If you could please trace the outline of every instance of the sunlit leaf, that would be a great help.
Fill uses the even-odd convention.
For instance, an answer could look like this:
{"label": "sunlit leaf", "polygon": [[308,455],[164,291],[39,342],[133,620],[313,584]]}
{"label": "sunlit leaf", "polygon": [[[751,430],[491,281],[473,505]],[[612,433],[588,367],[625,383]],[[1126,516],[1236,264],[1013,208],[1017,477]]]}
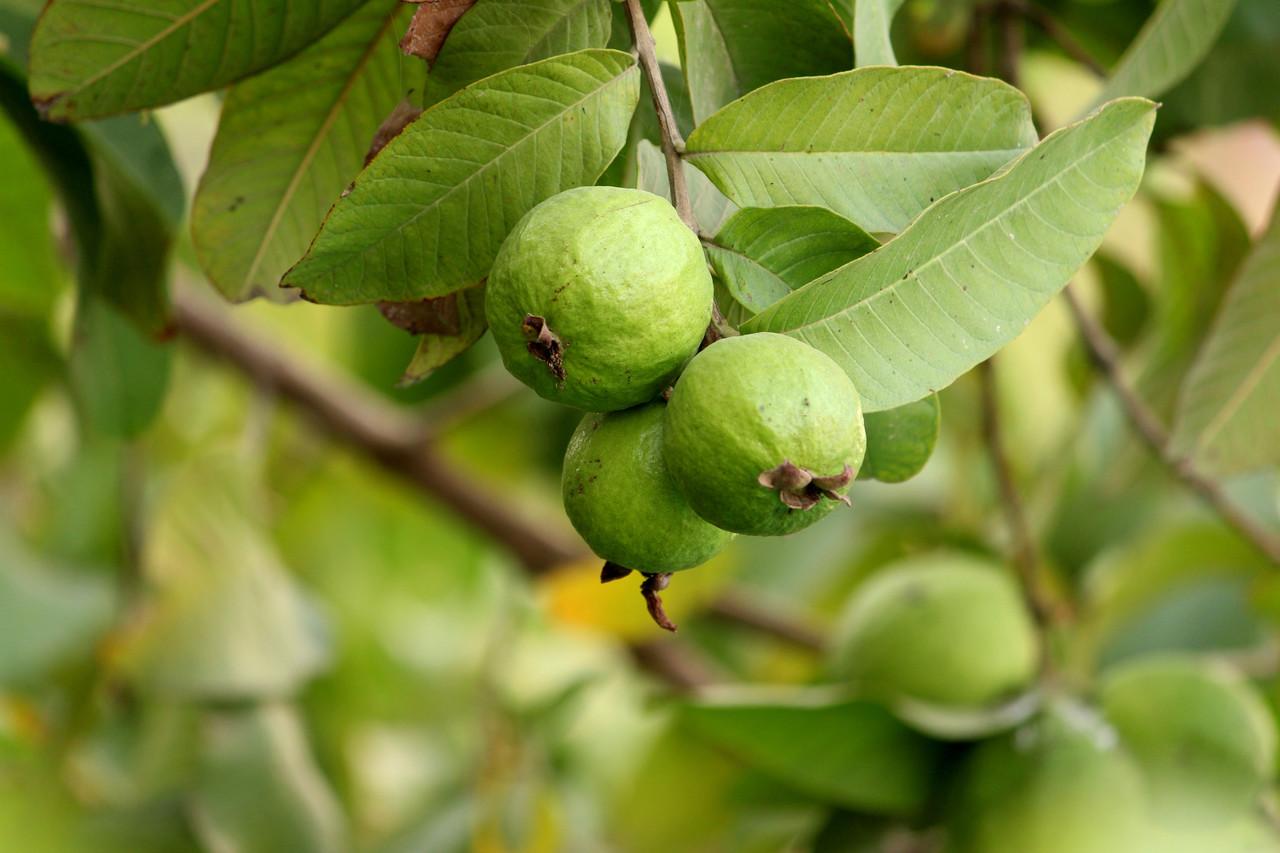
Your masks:
{"label": "sunlit leaf", "polygon": [[1232,474],[1280,463],[1280,228],[1280,217],[1273,212],[1271,225],[1259,239],[1241,267],[1183,388],[1173,437],[1176,451],[1204,460],[1219,473]]}
{"label": "sunlit leaf", "polygon": [[1163,0],[1116,66],[1094,104],[1123,96],[1157,97],[1187,76],[1209,51],[1230,15],[1236,0]]}
{"label": "sunlit leaf", "polygon": [[899,68],[870,67],[820,78],[783,80],[760,89],[727,106],[702,123],[688,139],[688,158],[739,206],[816,205],[831,209],[870,232],[897,232],[938,198],[984,179],[1037,141],[1026,97],[1005,83],[941,68],[910,67]]}
{"label": "sunlit leaf", "polygon": [[238,710],[207,712],[202,725],[203,754],[191,804],[195,829],[208,850],[265,853],[269,851],[297,851],[301,853],[334,853],[351,849],[340,804],[311,755],[305,731],[295,711],[286,706],[269,704]]}
{"label": "sunlit leaf", "polygon": [[215,455],[189,462],[158,498],[147,528],[145,566],[151,592],[145,611],[121,652],[121,665],[149,691],[176,696],[210,699],[268,698],[289,695],[328,662],[329,634],[315,609],[289,576],[272,543],[250,516],[251,502],[234,459]]}
{"label": "sunlit leaf", "polygon": [[519,217],[540,201],[564,189],[593,183],[622,147],[638,97],[638,71],[631,57],[617,51],[587,50],[523,66],[486,78],[427,110],[386,147],[331,210],[307,255],[285,276],[284,285],[299,288],[312,300],[337,304],[411,300],[443,295],[483,279],[503,239]]}
{"label": "sunlit leaf", "polygon": [[840,362],[862,394],[864,410],[874,412],[911,402],[944,387],[1018,335],[1096,248],[1120,208],[1131,198],[1142,174],[1147,140],[1154,120],[1154,104],[1140,99],[1125,99],[1110,104],[1086,120],[1056,132],[996,177],[942,199],[892,242],[789,295],[747,323],[746,330],[785,332],[818,348]]}
{"label": "sunlit leaf", "polygon": [[66,570],[49,564],[45,559],[30,553],[6,531],[0,531],[0,685],[11,685],[43,674],[50,668],[77,654],[87,655],[110,623],[113,611],[113,597],[107,576]]}
{"label": "sunlit leaf", "polygon": [[213,284],[229,299],[239,300],[262,294],[279,295],[278,282],[286,270],[303,256],[329,208],[362,167],[365,152],[381,123],[406,94],[423,91],[425,67],[402,58],[396,43],[412,9],[394,0],[372,0],[309,48],[283,64],[232,87],[227,94],[209,162],[192,206],[192,236],[200,262]]}
{"label": "sunlit leaf", "polygon": [[52,0],[40,19],[31,44],[31,95],[45,113],[55,119],[84,119],[160,105],[219,87],[276,63],[309,44],[357,7],[361,0],[312,0],[304,5],[282,0],[138,0],[125,4],[100,2],[96,0]]}
{"label": "sunlit leaf", "polygon": [[890,37],[891,22],[904,0],[854,0],[854,37],[857,66],[885,65],[892,66],[897,64]]}

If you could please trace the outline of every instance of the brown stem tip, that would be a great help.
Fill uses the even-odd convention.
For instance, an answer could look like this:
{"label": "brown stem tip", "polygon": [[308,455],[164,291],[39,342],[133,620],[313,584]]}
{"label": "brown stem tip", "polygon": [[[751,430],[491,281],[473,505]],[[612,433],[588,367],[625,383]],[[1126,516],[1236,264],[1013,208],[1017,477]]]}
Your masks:
{"label": "brown stem tip", "polygon": [[678,628],[666,615],[660,592],[669,586],[671,573],[644,573],[645,580],[641,585],[641,592],[645,599],[649,614],[656,624],[667,631],[676,632]]}
{"label": "brown stem tip", "polygon": [[528,352],[539,360],[544,362],[558,383],[564,383],[565,373],[563,362],[563,346],[561,340],[548,326],[544,317],[536,315],[527,314],[522,323],[522,330],[525,336],[530,339],[526,345]]}
{"label": "brown stem tip", "polygon": [[853,468],[847,463],[840,474],[825,476],[816,475],[811,471],[796,465],[789,460],[784,460],[780,465],[762,472],[757,479],[760,485],[777,491],[781,502],[791,509],[808,510],[818,504],[822,498],[839,501],[847,505],[851,505],[849,498],[836,490],[847,487],[854,477]]}
{"label": "brown stem tip", "polygon": [[601,583],[604,584],[624,578],[630,575],[633,570],[610,561],[606,561],[601,570],[600,579]]}

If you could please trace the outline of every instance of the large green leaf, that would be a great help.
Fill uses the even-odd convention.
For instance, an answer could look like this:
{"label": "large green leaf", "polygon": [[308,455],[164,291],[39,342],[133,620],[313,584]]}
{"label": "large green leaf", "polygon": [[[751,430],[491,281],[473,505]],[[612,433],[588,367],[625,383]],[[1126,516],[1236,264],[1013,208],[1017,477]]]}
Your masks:
{"label": "large green leaf", "polygon": [[40,19],[31,42],[31,95],[44,113],[54,119],[83,119],[156,106],[220,87],[284,59],[309,44],[358,6],[361,0],[312,0],[303,4],[284,0],[132,0],[128,4],[95,0],[52,0]]}
{"label": "large green leaf", "polygon": [[426,90],[426,103],[433,104],[476,81],[504,70],[557,55],[589,48],[604,48],[609,41],[612,13],[610,0],[479,0],[452,28],[432,67]]}
{"label": "large green leaf", "polygon": [[328,663],[329,635],[313,606],[289,576],[275,548],[251,514],[253,502],[243,473],[244,460],[212,453],[188,463],[157,496],[147,529],[145,567],[151,596],[120,657],[122,666],[149,691],[177,697],[210,700],[245,700],[289,695]]}
{"label": "large green leaf", "polygon": [[0,242],[0,314],[46,316],[63,284],[64,278],[59,266],[49,217],[52,199],[48,181],[14,125],[0,113],[0,162],[4,163],[4,179],[0,184]]}
{"label": "large green leaf", "polygon": [[898,68],[870,67],[814,79],[781,80],[733,102],[700,125],[687,141],[688,158],[739,206],[816,205],[827,207],[872,232],[897,232],[939,197],[982,180],[1037,141],[1028,103],[1022,93],[1002,82],[940,68],[912,67]]}
{"label": "large green leaf", "polygon": [[882,707],[866,702],[845,700],[791,688],[771,696],[758,696],[750,691],[737,691],[682,707],[682,720],[700,735],[782,781],[824,801],[874,813],[909,814],[919,809],[927,798],[937,753],[935,745],[906,727]]}
{"label": "large green leaf", "polygon": [[905,0],[854,0],[854,34],[856,62],[858,67],[877,65],[893,66],[897,63],[890,37],[890,30],[893,17]]}
{"label": "large green leaf", "polygon": [[293,851],[300,853],[329,853],[352,849],[339,802],[312,757],[304,728],[295,710],[287,706],[271,704],[206,713],[201,725],[202,756],[190,805],[194,826],[206,849],[242,853],[263,853]]}
{"label": "large green leaf", "polygon": [[1280,257],[1280,216],[1273,210],[1272,221],[1243,264],[1226,297],[1225,302],[1183,388],[1174,433],[1175,451],[1203,460],[1220,473],[1232,474],[1280,463]]}
{"label": "large green leaf", "polygon": [[941,423],[941,408],[938,396],[933,394],[920,400],[890,409],[868,413],[865,417],[867,443],[865,456],[857,477],[861,479],[873,479],[890,483],[904,482],[920,472],[931,456],[938,439]]}
{"label": "large green leaf", "polygon": [[300,288],[310,300],[338,304],[411,300],[443,295],[483,279],[503,239],[517,220],[537,203],[562,190],[594,182],[623,146],[638,97],[638,70],[631,56],[617,51],[587,50],[512,69],[485,79],[428,109],[377,156],[330,212],[307,255],[285,276],[284,285]]}
{"label": "large green leaf", "polygon": [[111,620],[114,601],[106,575],[78,573],[50,566],[45,561],[30,553],[6,531],[0,531],[0,685],[7,685],[37,676],[75,654],[87,654]]}
{"label": "large green leaf", "polygon": [[1120,96],[1133,95],[1152,98],[1158,96],[1186,77],[1207,54],[1230,16],[1236,0],[1163,0],[1117,64],[1094,104],[1098,104]]}
{"label": "large green leaf", "polygon": [[73,129],[42,122],[29,102],[21,74],[0,61],[0,103],[55,185],[75,236],[80,284],[87,290],[105,297],[128,315],[145,332],[155,334],[165,326],[167,311],[167,259],[173,231],[182,214],[185,193],[164,139],[156,125],[132,115],[85,124]]}
{"label": "large green leaf", "polygon": [[196,194],[192,215],[192,236],[200,262],[212,282],[230,299],[239,300],[262,294],[277,294],[280,277],[304,254],[330,206],[361,169],[366,151],[381,122],[410,91],[421,93],[425,78],[425,66],[402,58],[397,42],[413,10],[397,0],[372,0],[318,42],[281,65],[234,86],[227,95],[208,166]]}
{"label": "large green leaf", "polygon": [[47,318],[15,315],[0,310],[0,375],[5,379],[0,385],[0,450],[4,449],[20,432],[26,420],[26,415],[45,387],[61,375],[63,365],[50,337]]}
{"label": "large green leaf", "polygon": [[1155,105],[1143,99],[1124,99],[1111,103],[1083,121],[1055,132],[996,177],[951,195],[931,207],[901,235],[875,251],[796,291],[747,323],[745,330],[785,332],[813,345],[839,361],[860,390],[866,412],[905,404],[942,388],[1017,336],[1096,248],[1120,208],[1133,196],[1142,173]]}
{"label": "large green leaf", "polygon": [[877,248],[879,244],[854,224],[825,208],[808,206],[784,206],[772,208],[746,208],[733,215],[714,237],[703,240],[704,248],[713,269],[735,301],[750,315],[758,312],[807,283]]}
{"label": "large green leaf", "polygon": [[849,67],[850,43],[827,0],[795,0],[783,4],[773,0],[684,0],[668,4],[677,30],[682,65],[686,77],[695,120],[701,122],[729,102],[765,84],[784,78],[829,74]]}
{"label": "large green leaf", "polygon": [[82,294],[78,308],[70,358],[72,390],[84,420],[91,430],[111,437],[132,438],[144,431],[159,412],[167,391],[172,354],[171,347],[149,340],[131,322],[109,303],[90,294]]}

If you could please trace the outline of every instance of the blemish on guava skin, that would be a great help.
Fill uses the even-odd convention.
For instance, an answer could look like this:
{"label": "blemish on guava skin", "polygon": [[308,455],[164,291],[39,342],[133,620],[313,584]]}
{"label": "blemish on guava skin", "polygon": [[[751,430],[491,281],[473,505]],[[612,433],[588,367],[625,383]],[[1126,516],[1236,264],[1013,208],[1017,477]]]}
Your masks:
{"label": "blemish on guava skin", "polygon": [[527,338],[532,338],[526,344],[527,351],[540,361],[544,362],[557,381],[557,386],[562,386],[565,380],[565,372],[563,362],[563,346],[561,340],[548,326],[544,317],[537,315],[527,314],[522,323],[522,331]]}

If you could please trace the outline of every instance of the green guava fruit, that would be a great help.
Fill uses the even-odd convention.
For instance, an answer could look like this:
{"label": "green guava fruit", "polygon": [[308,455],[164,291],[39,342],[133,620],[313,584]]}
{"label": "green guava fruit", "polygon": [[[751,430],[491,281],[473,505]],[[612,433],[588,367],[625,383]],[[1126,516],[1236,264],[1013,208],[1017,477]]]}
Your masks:
{"label": "green guava fruit", "polygon": [[501,247],[486,284],[486,317],[508,371],[545,398],[589,411],[615,411],[651,401],[669,384],[700,345],[710,320],[714,288],[699,241],[664,199],[640,190],[609,187],[583,187],[562,192],[539,204],[518,221]]}
{"label": "green guava fruit", "polygon": [[1055,710],[1017,731],[983,743],[968,757],[949,808],[947,853],[1158,853],[1146,844],[1149,834],[1141,777],[1131,757],[1122,749],[1114,732],[1081,707],[1067,717]]}
{"label": "green guava fruit", "polygon": [[1276,738],[1273,721],[1264,700],[1238,672],[1223,663],[1182,655],[1160,655],[1120,664],[1106,674],[1098,694],[1103,712],[1141,764],[1161,822],[1177,821],[1180,825],[1215,823],[1239,817],[1250,810],[1257,795],[1272,777],[1276,756]]}
{"label": "green guava fruit", "polygon": [[674,572],[699,565],[718,553],[734,537],[700,519],[672,484],[662,457],[663,403],[653,404],[620,412],[585,415],[570,441],[563,464],[562,488],[564,507],[574,527],[597,555],[618,566],[651,574]]}
{"label": "green guava fruit", "polygon": [[784,535],[809,526],[827,514],[838,502],[849,503],[845,494],[866,452],[860,396],[844,371],[825,354],[793,338],[768,332],[721,339],[694,356],[676,384],[667,409],[664,454],[673,479],[696,512],[712,524],[741,534]]}
{"label": "green guava fruit", "polygon": [[1025,689],[1035,677],[1039,659],[1039,644],[1032,619],[1011,575],[999,566],[972,556],[945,552],[908,559],[885,568],[865,581],[852,596],[838,630],[833,667],[865,694],[891,702],[905,700],[953,708],[979,708],[993,706]]}

